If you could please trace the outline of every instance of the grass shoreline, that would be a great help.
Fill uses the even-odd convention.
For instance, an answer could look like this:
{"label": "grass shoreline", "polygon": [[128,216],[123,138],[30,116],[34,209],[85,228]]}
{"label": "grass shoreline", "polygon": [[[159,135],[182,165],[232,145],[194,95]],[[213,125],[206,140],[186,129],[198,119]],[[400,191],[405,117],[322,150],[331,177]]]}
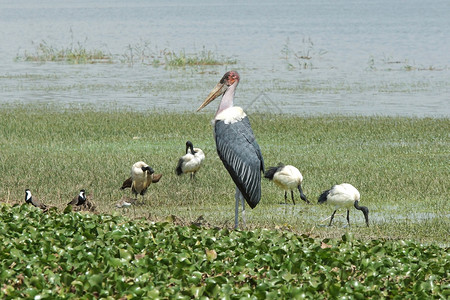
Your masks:
{"label": "grass shoreline", "polygon": [[[211,226],[231,227],[234,213],[234,187],[216,153],[210,123],[211,113],[168,113],[118,111],[96,112],[86,108],[67,110],[30,105],[1,108],[0,142],[3,146],[1,157],[0,202],[23,202],[25,188],[30,188],[34,194],[47,204],[62,210],[81,187],[92,193],[100,214],[123,214],[131,218],[143,218],[153,221],[165,221],[173,215],[182,224],[188,225],[202,215]],[[371,228],[365,228],[361,213],[353,209],[350,214],[353,226],[349,229],[341,228],[346,219],[339,217],[336,226],[328,227],[319,222],[331,214],[332,207],[315,205],[307,206],[299,201],[297,205],[281,205],[284,193],[268,181],[262,181],[263,197],[261,203],[253,210],[247,209],[248,229],[264,228],[286,230],[319,238],[338,238],[349,231],[360,239],[400,239],[449,246],[449,205],[445,195],[449,188],[449,138],[450,120],[446,118],[433,119],[429,118],[330,116],[300,117],[288,115],[252,114],[250,119],[267,167],[283,162],[297,166],[304,176],[303,190],[314,204],[320,192],[338,183],[349,182],[360,190],[362,198],[361,203],[370,208]],[[122,181],[128,177],[132,163],[143,159],[159,173],[164,173],[161,182],[150,187],[144,206],[127,212],[115,210],[114,205],[123,195],[130,195],[119,190]],[[174,173],[176,162],[183,153],[187,138],[206,152],[206,161],[193,184],[188,177],[177,177]]]}

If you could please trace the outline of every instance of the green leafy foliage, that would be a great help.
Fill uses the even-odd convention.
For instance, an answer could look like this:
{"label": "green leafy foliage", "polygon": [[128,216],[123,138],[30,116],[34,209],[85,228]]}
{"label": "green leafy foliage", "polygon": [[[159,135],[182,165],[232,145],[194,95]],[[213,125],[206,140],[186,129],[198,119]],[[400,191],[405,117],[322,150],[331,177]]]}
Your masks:
{"label": "green leafy foliage", "polygon": [[144,220],[131,221],[119,216],[72,213],[59,214],[54,211],[44,214],[40,210],[28,205],[1,205],[0,210],[0,231],[2,238],[0,245],[0,298],[65,298],[69,297],[98,298],[220,298],[233,299],[248,297],[259,299],[276,298],[296,299],[303,298],[332,298],[348,295],[358,299],[371,297],[408,298],[447,298],[450,294],[450,255],[447,248],[430,245],[426,246],[410,242],[377,240],[359,241],[348,233],[338,240],[318,240],[292,233],[260,229],[252,231],[231,231],[227,229],[206,229],[195,226],[183,227],[167,223],[150,223]]}

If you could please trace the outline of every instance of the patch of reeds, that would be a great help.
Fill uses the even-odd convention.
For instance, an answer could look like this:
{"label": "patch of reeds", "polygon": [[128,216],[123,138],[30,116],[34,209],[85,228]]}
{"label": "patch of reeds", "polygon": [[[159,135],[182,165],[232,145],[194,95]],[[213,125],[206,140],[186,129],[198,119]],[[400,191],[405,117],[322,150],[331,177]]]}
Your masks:
{"label": "patch of reeds", "polygon": [[50,45],[45,41],[42,41],[36,44],[33,52],[24,51],[21,55],[17,54],[16,60],[18,61],[41,62],[39,63],[48,62],[60,62],[72,64],[108,63],[112,63],[112,55],[101,50],[97,49],[87,49],[83,44],[79,43],[65,47],[58,47]]}

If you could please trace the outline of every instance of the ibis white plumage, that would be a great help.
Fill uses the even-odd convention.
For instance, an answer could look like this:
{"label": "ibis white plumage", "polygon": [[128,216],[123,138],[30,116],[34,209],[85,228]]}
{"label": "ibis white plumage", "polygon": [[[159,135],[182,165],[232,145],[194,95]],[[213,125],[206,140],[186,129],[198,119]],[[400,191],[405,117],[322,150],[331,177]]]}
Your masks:
{"label": "ibis white plumage", "polygon": [[251,127],[248,116],[244,112],[242,108],[233,106],[235,92],[240,80],[239,74],[235,71],[230,71],[225,73],[220,81],[196,111],[199,111],[215,99],[222,95],[222,98],[213,121],[214,127],[214,134],[217,152],[225,167],[236,185],[235,200],[235,228],[238,227],[239,202],[242,201],[242,217],[243,225],[245,226],[245,199],[250,207],[253,208],[260,202],[261,196],[261,173],[264,173],[264,162],[262,154]]}
{"label": "ibis white plumage", "polygon": [[295,206],[294,194],[293,190],[297,188],[300,194],[300,198],[307,203],[310,204],[303,192],[301,185],[303,177],[299,170],[295,167],[291,165],[285,165],[280,163],[275,167],[270,167],[265,173],[264,177],[274,182],[280,188],[285,191],[284,197],[285,199],[285,203],[287,203],[287,191],[290,190],[293,203]]}
{"label": "ibis white plumage", "polygon": [[190,177],[191,179],[195,178],[195,174],[200,168],[205,158],[204,152],[199,148],[194,148],[192,141],[186,141],[186,154],[179,159],[177,166],[175,170],[176,174],[179,175],[190,173]]}
{"label": "ibis white plumage", "polygon": [[318,203],[327,203],[335,206],[335,209],[331,216],[329,226],[331,226],[333,219],[335,214],[338,209],[343,208],[347,209],[347,219],[348,225],[350,225],[349,216],[349,210],[352,206],[359,210],[363,212],[365,219],[366,225],[369,226],[369,220],[368,216],[369,212],[368,208],[364,206],[359,206],[360,197],[360,193],[355,187],[347,183],[343,183],[338,185],[334,185],[331,189],[325,191],[320,195],[318,199]]}
{"label": "ibis white plumage", "polygon": [[131,175],[128,179],[123,182],[121,189],[130,188],[136,199],[139,193],[143,197],[147,190],[151,183],[155,183],[159,181],[162,175],[163,174],[154,174],[154,170],[143,161],[138,161],[132,166],[131,171]]}

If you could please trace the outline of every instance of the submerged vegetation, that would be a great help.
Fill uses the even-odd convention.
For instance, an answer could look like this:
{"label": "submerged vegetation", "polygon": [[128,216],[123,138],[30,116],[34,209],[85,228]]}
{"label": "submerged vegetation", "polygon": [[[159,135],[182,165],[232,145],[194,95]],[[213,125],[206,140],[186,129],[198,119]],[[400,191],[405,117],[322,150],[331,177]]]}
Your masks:
{"label": "submerged vegetation", "polygon": [[303,298],[334,298],[345,295],[360,299],[380,297],[395,298],[428,298],[445,299],[450,296],[450,255],[447,248],[430,245],[425,246],[410,242],[378,240],[358,241],[349,232],[336,240],[316,240],[307,236],[300,236],[292,233],[258,229],[251,231],[231,231],[227,229],[205,229],[194,225],[187,227],[174,225],[166,222],[150,223],[144,220],[130,221],[123,217],[74,213],[60,214],[53,212],[44,215],[40,210],[28,205],[7,206],[0,204],[0,232],[2,236],[0,247],[1,268],[0,279],[2,298],[32,298],[36,299],[78,297],[113,299],[134,297],[158,299],[177,298],[216,298],[238,299],[249,297],[257,299],[278,298],[292,299]]}

